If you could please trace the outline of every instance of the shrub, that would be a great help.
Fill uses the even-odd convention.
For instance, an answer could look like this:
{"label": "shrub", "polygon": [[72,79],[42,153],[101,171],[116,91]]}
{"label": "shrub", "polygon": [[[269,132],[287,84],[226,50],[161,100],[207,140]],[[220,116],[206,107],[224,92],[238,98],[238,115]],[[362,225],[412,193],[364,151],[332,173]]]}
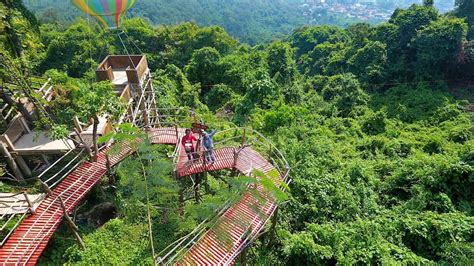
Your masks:
{"label": "shrub", "polygon": [[385,132],[386,124],[386,116],[385,112],[381,111],[378,111],[378,112],[368,115],[362,123],[362,129],[364,133],[371,135],[376,135]]}

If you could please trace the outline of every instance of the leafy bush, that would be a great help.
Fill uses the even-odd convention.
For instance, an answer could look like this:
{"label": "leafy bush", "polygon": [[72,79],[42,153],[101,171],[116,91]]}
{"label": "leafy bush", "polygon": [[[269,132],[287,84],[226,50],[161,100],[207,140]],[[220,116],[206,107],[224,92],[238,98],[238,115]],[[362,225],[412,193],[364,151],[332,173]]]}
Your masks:
{"label": "leafy bush", "polygon": [[119,219],[115,219],[108,222],[96,232],[84,237],[86,249],[82,250],[79,247],[75,246],[67,250],[67,254],[70,264],[74,264],[78,263],[86,265],[111,264],[111,265],[134,264],[142,264],[147,261],[151,263],[152,259],[148,250],[149,243],[147,237],[147,229],[145,225],[136,225],[128,224]]}
{"label": "leafy bush", "polygon": [[345,117],[347,116],[354,115],[358,113],[358,107],[365,105],[368,101],[369,97],[362,89],[357,79],[351,74],[345,74],[343,75],[337,75],[329,78],[327,83],[324,87],[322,91],[323,98],[328,101],[334,102],[334,104],[338,109],[340,115]]}
{"label": "leafy bush", "polygon": [[386,122],[386,116],[385,112],[379,111],[378,112],[368,115],[362,123],[362,129],[366,134],[373,135],[381,134],[381,133],[385,132]]}

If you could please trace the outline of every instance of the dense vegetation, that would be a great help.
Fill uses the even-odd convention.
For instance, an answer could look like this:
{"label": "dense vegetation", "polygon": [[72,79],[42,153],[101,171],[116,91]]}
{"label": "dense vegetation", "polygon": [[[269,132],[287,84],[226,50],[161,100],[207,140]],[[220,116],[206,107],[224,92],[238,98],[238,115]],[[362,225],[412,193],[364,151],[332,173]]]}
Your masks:
{"label": "dense vegetation", "polygon": [[[474,261],[474,149],[472,114],[465,112],[467,102],[454,98],[450,92],[455,88],[463,90],[471,102],[474,67],[474,45],[472,35],[472,1],[457,1],[459,8],[451,14],[441,15],[429,3],[396,10],[389,22],[376,26],[357,24],[346,29],[330,26],[310,26],[299,28],[282,40],[265,45],[250,46],[241,44],[219,26],[201,27],[191,23],[156,27],[141,19],[129,19],[124,26],[129,47],[146,53],[153,70],[160,106],[180,106],[194,108],[212,127],[223,128],[236,124],[249,126],[271,137],[286,156],[292,168],[291,196],[280,208],[276,242],[265,236],[251,246],[251,264],[326,264],[416,264],[435,263],[471,265]],[[136,157],[128,160],[117,169],[119,182],[115,192],[110,188],[98,188],[87,201],[114,201],[120,215],[95,231],[87,222],[82,226],[87,249],[81,250],[70,240],[64,240],[63,233],[57,234],[44,258],[44,263],[123,264],[148,263],[151,258],[145,209],[152,207],[153,243],[158,250],[187,232],[199,221],[202,209],[213,209],[229,193],[206,196],[201,204],[187,202],[184,216],[180,215],[176,203],[176,185],[171,178],[164,148],[144,146]],[[116,36],[100,32],[81,19],[64,29],[56,24],[38,24],[16,0],[0,4],[1,55],[12,64],[29,70],[17,75],[53,76],[63,97],[49,106],[51,110],[71,111],[69,92],[92,77],[94,66],[106,53],[124,53]],[[3,80],[15,82],[3,63],[0,73]],[[227,184],[212,178],[213,189],[218,190]],[[60,111],[55,115],[57,123],[66,123],[67,119]],[[147,179],[147,173],[156,173]]]}

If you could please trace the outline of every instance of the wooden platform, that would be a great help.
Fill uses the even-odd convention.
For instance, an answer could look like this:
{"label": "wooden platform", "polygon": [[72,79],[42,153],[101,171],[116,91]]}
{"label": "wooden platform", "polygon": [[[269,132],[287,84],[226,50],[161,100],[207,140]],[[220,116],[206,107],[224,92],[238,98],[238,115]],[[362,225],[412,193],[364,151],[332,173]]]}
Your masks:
{"label": "wooden platform", "polygon": [[[29,207],[27,201],[26,203],[25,195],[21,194],[5,193],[0,193],[0,216],[6,215],[17,214],[21,214],[25,213],[29,211]],[[41,201],[45,196],[45,194],[37,194],[33,195],[27,195],[29,199],[33,206],[33,209],[36,209],[41,202]]]}
{"label": "wooden platform", "polygon": [[45,132],[34,132],[22,135],[14,144],[14,151],[20,155],[36,155],[59,154],[64,153],[74,148],[75,144],[70,140],[54,140],[47,136]]}

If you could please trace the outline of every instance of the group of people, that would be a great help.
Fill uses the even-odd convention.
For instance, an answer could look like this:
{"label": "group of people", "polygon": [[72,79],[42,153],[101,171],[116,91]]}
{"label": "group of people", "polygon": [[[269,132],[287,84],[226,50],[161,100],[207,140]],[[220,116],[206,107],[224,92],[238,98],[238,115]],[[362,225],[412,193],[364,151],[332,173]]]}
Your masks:
{"label": "group of people", "polygon": [[216,129],[209,133],[203,130],[201,132],[199,140],[194,136],[191,129],[186,129],[185,134],[182,139],[181,142],[186,152],[187,156],[190,161],[199,158],[199,154],[196,152],[194,143],[201,143],[204,149],[204,153],[205,159],[209,164],[213,164],[215,161],[213,136],[217,133]]}

